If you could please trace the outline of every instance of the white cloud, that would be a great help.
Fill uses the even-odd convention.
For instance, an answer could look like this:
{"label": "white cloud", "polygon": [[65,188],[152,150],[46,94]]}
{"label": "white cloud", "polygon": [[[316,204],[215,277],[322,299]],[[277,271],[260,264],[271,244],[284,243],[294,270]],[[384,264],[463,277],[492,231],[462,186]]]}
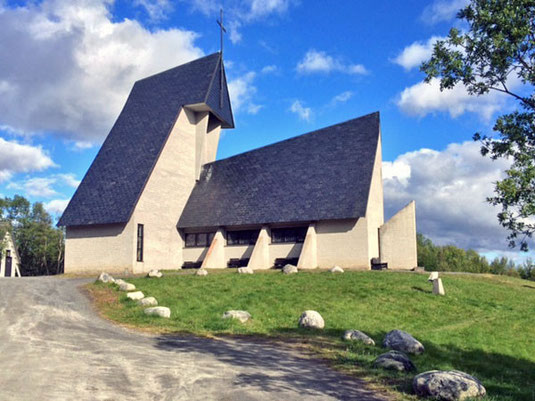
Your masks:
{"label": "white cloud", "polygon": [[74,174],[70,173],[65,173],[61,174],[58,174],[55,176],[65,184],[73,188],[77,188],[79,185],[81,181],[76,178]]}
{"label": "white cloud", "polygon": [[333,97],[333,98],[330,103],[331,105],[335,105],[339,103],[344,103],[351,99],[353,97],[354,93],[351,91],[345,91],[341,93]]}
{"label": "white cloud", "polygon": [[155,22],[162,20],[167,19],[167,14],[174,8],[170,0],[134,0],[134,4],[141,7],[145,9],[150,19]]}
{"label": "white cloud", "polygon": [[450,21],[454,19],[458,11],[468,5],[469,0],[435,0],[432,4],[428,5],[424,10],[422,14],[421,19],[425,22],[429,24],[435,24],[444,21]]}
{"label": "white cloud", "polygon": [[493,183],[502,178],[503,171],[510,165],[504,160],[493,161],[480,155],[480,146],[477,142],[452,143],[443,151],[422,149],[400,155],[392,162],[387,161],[383,163],[383,173],[386,215],[391,216],[411,200],[416,200],[417,220],[417,230],[440,244],[453,244],[463,248],[472,248],[480,251],[507,250],[506,232],[499,224],[496,217],[499,209],[488,204],[485,199],[493,194]]}
{"label": "white cloud", "polygon": [[33,197],[48,198],[58,195],[58,192],[51,187],[57,182],[56,178],[50,177],[33,177],[20,182],[15,182],[9,183],[7,187],[10,189],[20,190],[24,191],[26,195]]}
{"label": "white cloud", "polygon": [[261,71],[262,74],[266,74],[273,73],[278,71],[278,67],[275,65],[269,65],[264,67],[263,67]]}
{"label": "white cloud", "polygon": [[249,72],[228,82],[229,93],[233,109],[236,112],[243,110],[250,114],[256,114],[263,106],[254,103],[253,98],[258,89],[254,86],[253,82],[256,77],[256,72]]}
{"label": "white cloud", "polygon": [[[485,120],[489,120],[495,112],[501,109],[505,105],[506,99],[505,95],[497,92],[493,92],[480,96],[469,95],[464,86],[461,84],[456,85],[453,89],[449,90],[440,91],[440,80],[434,77],[429,83],[421,82],[410,87],[404,89],[398,98],[397,103],[398,107],[405,113],[409,115],[422,117],[434,112],[447,112],[454,118],[459,116],[466,112],[472,112],[477,114]],[[514,87],[516,83],[512,83],[510,87]]]}
{"label": "white cloud", "polygon": [[41,2],[32,2],[22,7],[5,7],[0,13],[0,88],[0,124],[28,134],[36,132],[51,132],[80,143],[98,143],[105,137],[123,105],[134,81],[141,78],[202,56],[203,52],[194,44],[197,34],[193,32],[179,29],[149,31],[135,21],[126,19],[115,23],[110,13],[111,0],[45,0]]}
{"label": "white cloud", "polygon": [[44,204],[44,207],[46,211],[53,215],[61,215],[66,208],[69,202],[69,199],[56,199],[48,202]]}
{"label": "white cloud", "polygon": [[290,112],[297,114],[300,119],[309,122],[312,116],[312,112],[311,108],[305,107],[304,106],[300,100],[295,100],[297,101],[294,101],[290,108]]}
{"label": "white cloud", "polygon": [[335,71],[351,74],[366,74],[367,72],[366,68],[360,64],[345,64],[338,59],[336,59],[323,51],[319,51],[312,49],[307,52],[303,58],[298,64],[296,68],[299,73],[307,74],[314,73],[329,73]]}
{"label": "white cloud", "polygon": [[0,138],[0,182],[9,179],[13,174],[20,173],[26,173],[36,171],[42,171],[48,168],[56,166],[48,154],[39,146],[33,146],[19,143],[14,141],[10,141]]}
{"label": "white cloud", "polygon": [[433,36],[425,42],[421,42],[417,41],[408,46],[403,49],[397,57],[391,61],[403,67],[407,71],[412,69],[415,67],[419,67],[422,63],[430,58],[432,54],[434,44],[439,40],[446,39],[443,37]]}
{"label": "white cloud", "polygon": [[[225,19],[224,22],[228,29],[230,40],[234,43],[241,41],[242,37],[240,30],[243,26],[248,25],[254,22],[263,20],[274,15],[284,15],[292,5],[299,3],[299,0],[227,0],[224,4]],[[218,0],[182,0],[189,3],[193,8],[209,16],[218,15],[223,3]]]}

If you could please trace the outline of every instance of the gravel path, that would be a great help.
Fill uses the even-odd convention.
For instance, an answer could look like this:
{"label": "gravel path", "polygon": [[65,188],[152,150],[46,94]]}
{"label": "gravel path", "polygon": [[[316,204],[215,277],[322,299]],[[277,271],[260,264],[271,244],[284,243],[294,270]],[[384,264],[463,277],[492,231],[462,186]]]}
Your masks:
{"label": "gravel path", "polygon": [[0,400],[38,400],[42,401],[81,400],[204,400],[254,401],[273,400],[343,400],[386,401],[384,397],[366,389],[361,381],[334,372],[322,363],[275,344],[233,339],[215,340],[186,337],[144,335],[118,327],[98,317],[79,287],[89,280],[48,277],[33,278],[0,279]]}

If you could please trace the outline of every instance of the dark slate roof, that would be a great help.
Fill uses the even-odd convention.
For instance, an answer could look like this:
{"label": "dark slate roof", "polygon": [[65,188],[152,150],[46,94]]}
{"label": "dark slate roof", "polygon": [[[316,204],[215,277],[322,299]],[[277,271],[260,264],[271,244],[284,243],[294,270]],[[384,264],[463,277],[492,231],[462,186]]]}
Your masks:
{"label": "dark slate roof", "polygon": [[[226,78],[223,73],[223,86],[220,80],[222,61],[218,52],[136,82],[123,109],[96,157],[58,223],[59,226],[120,223],[128,221],[183,106],[204,103],[210,106],[222,123],[222,127],[226,128],[234,126],[226,82]],[[223,108],[219,108],[219,95],[221,86],[223,87]]]}
{"label": "dark slate roof", "polygon": [[205,165],[200,178],[193,190],[178,223],[178,228],[207,227],[317,221],[324,220],[365,217],[374,163],[380,132],[379,112],[368,115],[216,162]]}

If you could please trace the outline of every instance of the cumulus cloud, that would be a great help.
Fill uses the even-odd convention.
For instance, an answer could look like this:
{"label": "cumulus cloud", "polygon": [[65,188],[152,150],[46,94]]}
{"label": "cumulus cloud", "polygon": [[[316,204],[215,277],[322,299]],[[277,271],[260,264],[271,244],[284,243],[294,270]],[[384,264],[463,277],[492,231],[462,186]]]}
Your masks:
{"label": "cumulus cloud", "polygon": [[[224,21],[229,31],[229,37],[234,44],[242,40],[242,36],[240,30],[243,26],[248,25],[254,22],[263,20],[269,16],[278,15],[284,15],[292,5],[298,4],[299,0],[228,0],[224,2],[225,18],[228,23]],[[191,4],[193,9],[197,10],[207,15],[217,15],[224,4],[219,0],[182,0]]]}
{"label": "cumulus cloud", "polygon": [[73,188],[77,188],[80,182],[73,173],[63,173],[59,174],[56,174],[45,177],[31,177],[18,181],[11,182],[6,186],[10,189],[23,191],[27,195],[31,197],[50,198],[58,195],[59,193],[56,189],[57,186],[67,186]]}
{"label": "cumulus cloud", "polygon": [[439,40],[446,39],[443,37],[433,36],[425,42],[421,42],[417,41],[406,47],[402,50],[396,58],[391,61],[403,67],[407,71],[420,66],[422,63],[430,58],[432,54],[434,44]]}
{"label": "cumulus cloud", "polygon": [[312,116],[312,112],[311,108],[305,107],[300,100],[295,100],[297,101],[294,101],[289,110],[293,113],[297,114],[298,117],[302,120],[309,122]]}
{"label": "cumulus cloud", "polygon": [[[428,83],[422,82],[406,88],[402,91],[397,100],[398,107],[405,113],[409,115],[422,117],[434,112],[447,112],[454,118],[459,116],[466,112],[472,112],[477,114],[485,120],[489,120],[495,112],[504,107],[506,100],[506,96],[500,93],[491,91],[487,94],[480,96],[469,95],[465,87],[461,84],[456,85],[453,89],[440,91],[440,79],[434,78]],[[517,86],[513,82],[510,88]]]}
{"label": "cumulus cloud", "polygon": [[169,0],[134,0],[134,4],[143,8],[147,13],[150,19],[155,22],[166,19],[169,12],[173,10],[173,6]]}
{"label": "cumulus cloud", "polygon": [[228,83],[229,95],[231,99],[232,107],[235,112],[244,111],[250,114],[256,114],[263,106],[254,103],[253,98],[257,91],[257,89],[253,83],[257,73],[251,71],[241,76],[231,80]]}
{"label": "cumulus cloud", "polygon": [[25,173],[38,171],[42,171],[48,168],[56,166],[46,151],[39,146],[33,146],[19,143],[15,141],[10,141],[0,138],[0,182],[5,181],[10,178],[13,174],[20,173]]}
{"label": "cumulus cloud", "polygon": [[70,200],[68,199],[56,199],[45,203],[44,206],[45,210],[51,214],[54,215],[58,216],[62,214],[66,208]]}
{"label": "cumulus cloud", "polygon": [[39,132],[52,132],[79,143],[99,143],[107,134],[124,103],[134,81],[141,78],[202,56],[203,52],[195,45],[196,33],[179,29],[149,31],[137,22],[132,20],[114,21],[109,10],[112,0],[45,0],[41,2],[31,2],[24,6],[5,6],[0,12],[0,115],[0,125],[7,126],[16,131],[28,134]]}
{"label": "cumulus cloud", "polygon": [[454,19],[458,11],[468,5],[469,0],[435,0],[434,2],[426,7],[425,8],[420,18],[425,22],[429,24],[434,24],[445,21],[450,21]]}
{"label": "cumulus cloud", "polygon": [[360,64],[346,64],[323,51],[319,51],[312,49],[307,52],[303,58],[298,64],[296,68],[298,72],[303,74],[320,73],[329,73],[335,71],[350,74],[366,74],[367,72],[366,68]]}
{"label": "cumulus cloud", "polygon": [[278,71],[278,67],[275,65],[269,65],[262,68],[261,73],[266,74],[268,74],[273,73]]}
{"label": "cumulus cloud", "polygon": [[341,93],[333,97],[333,98],[329,104],[333,106],[340,103],[344,103],[348,101],[353,97],[354,93],[351,91],[345,91]]}
{"label": "cumulus cloud", "polygon": [[440,245],[453,244],[463,248],[472,248],[482,252],[507,250],[506,232],[498,223],[496,216],[499,210],[484,200],[493,194],[493,183],[502,178],[503,171],[510,165],[506,160],[493,161],[480,155],[478,143],[472,142],[450,144],[445,150],[439,151],[428,149],[422,149],[400,155],[393,161],[384,161],[383,166],[383,176],[385,199],[385,213],[388,217],[393,215],[411,200],[416,200],[418,231],[431,238]]}

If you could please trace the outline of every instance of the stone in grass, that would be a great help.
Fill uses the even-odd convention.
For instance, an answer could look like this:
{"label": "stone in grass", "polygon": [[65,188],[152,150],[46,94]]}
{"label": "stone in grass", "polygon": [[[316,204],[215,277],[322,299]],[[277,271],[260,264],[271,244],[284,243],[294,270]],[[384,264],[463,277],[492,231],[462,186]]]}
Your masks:
{"label": "stone in grass", "polygon": [[322,317],[318,312],[310,310],[306,310],[308,311],[303,312],[298,322],[299,327],[313,329],[323,329],[325,325],[324,321]]}
{"label": "stone in grass", "polygon": [[439,400],[450,401],[461,401],[469,398],[482,397],[486,395],[486,389],[478,379],[466,373],[458,371],[439,371],[435,370],[422,373],[416,376],[413,380],[413,388],[417,395],[424,397],[432,397]]}
{"label": "stone in grass", "polygon": [[251,319],[251,315],[249,312],[240,310],[229,310],[224,313],[222,317],[224,319],[236,319],[240,321],[242,323],[244,323]]}
{"label": "stone in grass", "polygon": [[391,330],[385,337],[383,343],[383,347],[403,352],[413,354],[422,354],[425,350],[423,345],[408,333],[404,331],[398,330]]}
{"label": "stone in grass", "polygon": [[121,279],[115,279],[115,284],[119,286],[124,283],[125,283],[125,281]]}
{"label": "stone in grass", "polygon": [[171,312],[169,308],[167,307],[158,306],[154,307],[146,308],[144,311],[145,314],[150,315],[157,316],[165,318],[170,318]]}
{"label": "stone in grass", "polygon": [[145,297],[143,293],[144,292],[138,291],[134,291],[136,292],[131,292],[127,293],[126,297],[132,300],[139,300],[144,298]]}
{"label": "stone in grass", "polygon": [[238,273],[241,274],[254,274],[254,270],[248,267],[240,267],[242,268],[238,268]]}
{"label": "stone in grass", "polygon": [[102,272],[98,278],[98,281],[100,281],[104,283],[115,283],[115,279],[110,275],[104,272]]}
{"label": "stone in grass", "polygon": [[358,330],[348,330],[344,332],[343,338],[344,340],[353,341],[359,341],[365,343],[363,344],[374,346],[375,344],[374,340],[364,333]]}
{"label": "stone in grass", "polygon": [[374,362],[374,367],[403,372],[407,372],[411,371],[416,370],[416,367],[408,357],[408,356],[401,352],[395,351],[389,351],[389,352],[379,355]]}
{"label": "stone in grass", "polygon": [[344,273],[344,271],[341,267],[337,266],[335,266],[329,270],[332,273]]}
{"label": "stone in grass", "polygon": [[122,291],[133,291],[136,289],[135,285],[126,282],[122,282],[119,286],[119,289]]}
{"label": "stone in grass", "polygon": [[285,274],[293,274],[298,273],[298,269],[296,266],[289,264],[288,264],[283,267],[282,272]]}
{"label": "stone in grass", "polygon": [[195,273],[196,276],[206,276],[208,275],[208,271],[204,269],[198,269]]}
{"label": "stone in grass", "polygon": [[138,300],[138,303],[143,306],[157,306],[158,304],[157,300],[153,297],[148,297]]}
{"label": "stone in grass", "polygon": [[148,272],[147,277],[152,278],[161,278],[163,275],[160,271],[156,269],[153,269]]}

